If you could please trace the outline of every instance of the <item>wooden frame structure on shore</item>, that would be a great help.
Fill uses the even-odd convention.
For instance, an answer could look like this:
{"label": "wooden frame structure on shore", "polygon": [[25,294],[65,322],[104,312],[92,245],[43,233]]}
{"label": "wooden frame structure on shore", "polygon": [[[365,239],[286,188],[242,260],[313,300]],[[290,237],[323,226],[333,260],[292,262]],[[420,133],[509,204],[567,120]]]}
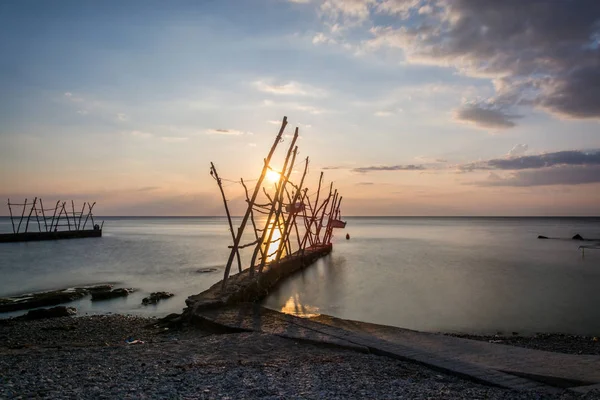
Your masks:
{"label": "wooden frame structure on shore", "polygon": [[[91,203],[84,202],[80,212],[76,210],[74,201],[71,199],[71,211],[69,209],[66,201],[57,201],[54,208],[44,208],[42,199],[35,197],[32,203],[25,199],[24,203],[11,203],[9,198],[7,203],[9,211],[13,234],[21,234],[33,232],[44,232],[48,233],[66,231],[84,231],[88,220],[91,220],[92,229],[101,230],[103,225],[97,226],[94,222],[93,209],[96,203]],[[22,207],[20,216],[13,215],[13,207]],[[30,222],[37,222],[37,230],[30,230]],[[20,230],[25,219],[24,229]],[[18,219],[18,223],[14,222]]]}
{"label": "wooden frame structure on shore", "polygon": [[[217,182],[223,200],[233,243],[225,268],[222,286],[225,287],[235,258],[237,261],[238,271],[242,272],[244,263],[239,251],[248,248],[253,248],[248,268],[250,276],[259,276],[267,264],[277,263],[284,257],[302,256],[305,250],[330,245],[334,228],[345,228],[345,222],[341,221],[340,209],[342,198],[333,187],[333,181],[329,186],[328,196],[321,199],[321,189],[323,178],[323,172],[321,172],[315,198],[312,202],[305,184],[309,163],[308,157],[299,162],[304,163],[302,175],[298,184],[294,183],[291,178],[295,166],[298,153],[297,141],[299,136],[299,131],[297,127],[289,143],[281,171],[277,171],[278,179],[270,193],[263,185],[268,172],[274,170],[271,165],[271,160],[279,144],[283,142],[283,135],[287,125],[287,117],[284,117],[278,134],[264,162],[262,170],[251,196],[243,179],[228,182],[241,184],[244,190],[247,207],[238,228],[234,230],[233,224],[223,184],[224,179],[220,177],[214,164],[211,161],[210,174]],[[250,242],[242,244],[242,239],[249,220],[251,222],[253,234]],[[267,201],[263,203],[256,201],[262,192]],[[293,236],[297,237],[294,243]]]}

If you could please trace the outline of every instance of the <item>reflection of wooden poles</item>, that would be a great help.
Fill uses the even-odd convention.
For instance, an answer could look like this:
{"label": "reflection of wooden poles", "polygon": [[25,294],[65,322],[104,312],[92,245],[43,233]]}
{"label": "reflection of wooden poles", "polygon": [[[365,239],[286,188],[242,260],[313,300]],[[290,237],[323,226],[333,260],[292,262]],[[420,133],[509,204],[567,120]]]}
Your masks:
{"label": "reflection of wooden poles", "polygon": [[[268,218],[267,219],[267,227],[268,229],[268,224],[272,216],[274,216],[274,222],[278,220],[281,213],[283,192],[293,169],[294,163],[297,153],[298,148],[294,146],[298,136],[298,131],[297,127],[295,133],[287,153],[283,168],[282,169],[282,175],[280,175],[279,182],[273,201],[273,205]],[[267,230],[270,232],[266,243],[267,247],[271,243],[274,230],[274,228],[263,231],[263,239]],[[267,260],[264,257],[261,261],[259,269],[259,273],[261,273]],[[287,168],[292,150],[293,146],[293,150],[292,161],[289,168]]]}
{"label": "reflection of wooden poles", "polygon": [[[293,219],[297,214],[294,209],[295,205],[299,198],[301,194],[301,190],[303,186],[305,177],[308,169],[309,160],[307,156],[303,173],[298,189],[295,192],[292,203],[290,205],[290,211],[284,224],[284,230],[281,234],[282,236],[283,242],[287,241],[290,233],[290,225]],[[283,247],[280,242],[275,262],[278,262],[281,258],[283,251]]]}
{"label": "reflection of wooden poles", "polygon": [[20,227],[24,216],[25,210],[27,203],[27,199],[25,199],[25,203],[23,204],[23,208],[21,217],[17,228],[17,233],[21,232],[20,231]]}
{"label": "reflection of wooden poles", "polygon": [[[235,235],[227,201],[222,185],[221,179],[219,177],[216,169],[213,163],[211,161],[211,167],[210,171],[211,175],[216,180],[223,198],[224,205],[229,225],[232,238],[235,243]],[[238,248],[235,249],[236,252],[239,272],[243,271],[242,270],[241,260]]]}
{"label": "reflection of wooden poles", "polygon": [[[250,218],[257,243],[258,243],[258,248],[261,253],[261,257],[265,257],[262,249],[262,244],[261,244],[259,239],[260,239],[258,234],[256,225],[253,214],[253,210],[254,209],[250,208]],[[240,181],[244,189],[247,203],[250,204],[249,193],[248,195],[248,190],[242,178],[240,178]],[[254,274],[254,267],[251,263],[250,268],[250,276],[252,277]]]}
{"label": "reflection of wooden poles", "polygon": [[9,198],[7,202],[8,205],[10,216],[13,232],[14,233],[16,233],[15,228],[15,226],[13,218],[12,210],[10,200]]}
{"label": "reflection of wooden poles", "polygon": [[245,214],[238,229],[234,242],[233,247],[226,265],[225,271],[224,272],[223,287],[225,286],[235,254],[240,242],[247,222],[254,203],[259,192],[269,166],[270,161],[273,154],[282,137],[284,131],[287,124],[287,117],[283,117],[282,124],[280,130],[268,155],[264,162],[264,165],[260,176],[256,184],[255,189]]}

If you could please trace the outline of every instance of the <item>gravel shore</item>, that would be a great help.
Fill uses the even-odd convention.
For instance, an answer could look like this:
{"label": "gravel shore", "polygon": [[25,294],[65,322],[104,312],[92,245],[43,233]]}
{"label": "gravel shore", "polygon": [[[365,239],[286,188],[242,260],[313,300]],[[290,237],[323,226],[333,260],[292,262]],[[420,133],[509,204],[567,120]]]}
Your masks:
{"label": "gravel shore", "polygon": [[[398,360],[336,348],[319,346],[259,333],[213,334],[192,328],[177,330],[158,328],[154,319],[115,315],[106,316],[70,317],[32,321],[0,321],[0,398],[106,399],[110,398],[245,399],[265,398],[272,399],[347,399],[354,398],[395,399],[399,398],[418,399],[440,398],[453,399],[527,399],[551,398],[547,394],[519,393],[488,387]],[[600,398],[593,394],[582,396],[565,392],[554,399]],[[140,340],[145,343],[127,344],[127,340]]]}
{"label": "gravel shore", "polygon": [[532,336],[506,335],[480,335],[458,334],[447,334],[450,336],[493,343],[515,346],[539,350],[569,354],[586,355],[600,355],[600,341],[597,337],[560,334],[544,334],[540,333]]}

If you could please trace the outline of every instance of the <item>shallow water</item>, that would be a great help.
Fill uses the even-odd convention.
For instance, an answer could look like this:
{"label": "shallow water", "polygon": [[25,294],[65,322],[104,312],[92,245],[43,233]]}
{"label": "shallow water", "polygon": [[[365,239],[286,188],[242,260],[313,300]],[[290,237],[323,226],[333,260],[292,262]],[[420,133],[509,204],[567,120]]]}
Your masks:
{"label": "shallow water", "polygon": [[[600,250],[588,251],[582,259],[578,242],[567,240],[537,240],[537,234],[567,238],[579,232],[583,237],[600,237],[600,218],[349,218],[348,229],[338,231],[333,254],[282,283],[264,303],[271,308],[301,315],[324,313],[345,318],[427,331],[455,331],[479,333],[512,332],[528,333],[542,331],[599,335],[600,326]],[[87,298],[74,303],[81,314],[113,312],[160,316],[181,311],[188,296],[202,291],[221,279],[231,238],[224,218],[106,218],[103,238],[7,244],[0,244],[0,296],[89,284],[113,282],[122,287],[133,287],[139,290],[127,298],[94,303]],[[176,296],[155,306],[141,306],[141,299],[156,290],[172,291]],[[0,231],[10,231],[10,220],[0,217]],[[210,273],[196,273],[199,268],[214,267],[218,271]],[[343,237],[347,230],[353,236],[348,242]]]}

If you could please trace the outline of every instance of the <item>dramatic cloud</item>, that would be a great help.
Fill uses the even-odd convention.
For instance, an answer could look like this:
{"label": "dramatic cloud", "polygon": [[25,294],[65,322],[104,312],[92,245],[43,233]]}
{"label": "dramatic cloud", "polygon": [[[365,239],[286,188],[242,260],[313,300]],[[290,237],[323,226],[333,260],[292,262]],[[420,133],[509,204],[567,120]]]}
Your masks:
{"label": "dramatic cloud", "polygon": [[243,135],[244,133],[243,131],[227,129],[209,129],[204,133],[211,135],[230,135],[234,136]]}
{"label": "dramatic cloud", "polygon": [[518,187],[529,186],[562,185],[573,185],[595,183],[600,183],[600,165],[584,166],[572,166],[571,165],[556,167],[516,172],[505,178],[503,178],[496,174],[492,173],[487,181],[476,182],[475,184],[481,186],[514,186]]}
{"label": "dramatic cloud", "polygon": [[353,172],[362,173],[374,172],[379,171],[418,171],[425,170],[425,167],[421,165],[416,165],[411,164],[407,165],[403,165],[383,166],[359,167],[352,169]]}
{"label": "dramatic cloud", "polygon": [[529,148],[527,144],[517,144],[508,152],[507,156],[510,157],[517,157],[523,155],[528,149]]}
{"label": "dramatic cloud", "polygon": [[[457,119],[493,129],[513,127],[516,123],[514,109],[529,106],[537,107],[563,118],[586,119],[600,119],[600,1],[594,0],[557,1],[553,0],[477,0],[381,0],[377,2],[369,0],[340,1],[326,0],[320,7],[325,16],[342,21],[364,21],[371,18],[370,39],[362,41],[358,46],[362,52],[386,48],[400,48],[408,62],[454,68],[464,75],[475,77],[487,77],[494,83],[495,95],[485,100],[484,105],[467,107],[456,111]],[[352,39],[349,34],[345,43]]]}
{"label": "dramatic cloud", "polygon": [[510,115],[499,109],[487,108],[477,105],[473,105],[456,111],[455,115],[455,119],[467,123],[472,123],[481,127],[493,129],[504,129],[514,127],[516,124],[512,121],[520,116]]}

